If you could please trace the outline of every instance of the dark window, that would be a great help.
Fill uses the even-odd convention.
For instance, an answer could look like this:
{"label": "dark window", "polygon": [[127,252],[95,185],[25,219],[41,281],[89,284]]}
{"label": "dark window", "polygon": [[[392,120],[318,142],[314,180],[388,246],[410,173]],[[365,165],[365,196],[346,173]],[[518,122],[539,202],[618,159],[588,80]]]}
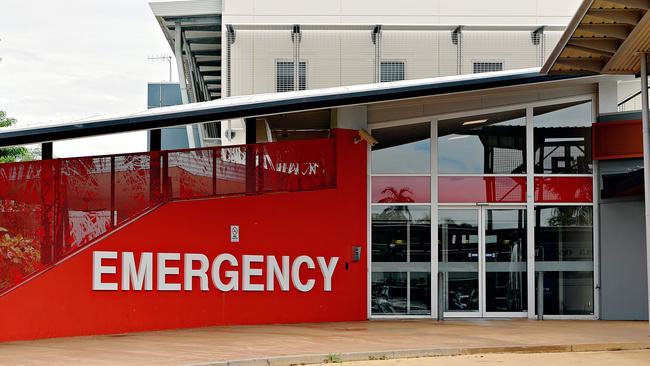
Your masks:
{"label": "dark window", "polygon": [[593,280],[593,214],[591,206],[542,206],[535,208],[536,217],[535,234],[535,268],[538,276],[536,284],[543,283],[543,288],[536,287],[536,296],[543,295],[543,308],[544,314],[557,315],[586,315],[594,313]]}
{"label": "dark window", "polygon": [[372,275],[372,314],[399,314],[428,315],[431,311],[431,274],[428,272],[374,272]]}
{"label": "dark window", "polygon": [[[276,61],[276,92],[281,92],[294,91],[294,62],[290,61]],[[307,67],[306,62],[302,61],[299,64],[299,90],[306,90],[306,72]]]}
{"label": "dark window", "polygon": [[503,71],[503,63],[501,62],[473,62],[473,73],[481,73],[488,72]]}
{"label": "dark window", "polygon": [[373,206],[372,211],[372,262],[430,262],[431,239],[430,206],[390,206]]}
{"label": "dark window", "polygon": [[380,78],[380,82],[388,82],[404,80],[405,78],[405,73],[404,62],[400,61],[381,61]]}
{"label": "dark window", "polygon": [[536,244],[535,257],[537,261],[593,261],[592,206],[537,206],[536,211],[535,240]]}
{"label": "dark window", "polygon": [[372,273],[372,314],[406,314],[408,309],[407,282],[407,273],[403,272],[381,272],[377,273]]}

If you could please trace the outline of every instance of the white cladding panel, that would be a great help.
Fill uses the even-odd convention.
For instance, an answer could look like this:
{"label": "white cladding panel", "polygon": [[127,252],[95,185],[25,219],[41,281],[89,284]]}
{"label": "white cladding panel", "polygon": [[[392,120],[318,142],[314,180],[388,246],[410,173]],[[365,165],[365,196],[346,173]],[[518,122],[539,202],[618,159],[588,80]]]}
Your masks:
{"label": "white cladding panel", "polygon": [[[333,0],[323,1],[319,0],[304,0],[300,1],[294,0],[256,0],[254,3],[254,11],[256,15],[279,15],[283,16],[290,15],[295,15],[299,16],[304,15],[340,15],[340,0]],[[230,2],[235,1],[239,2],[241,0],[230,0]]]}
{"label": "white cladding panel", "polygon": [[341,41],[341,77],[342,85],[350,85],[371,83],[374,82],[374,69],[375,65],[374,58],[375,53],[374,46],[371,39],[371,32],[367,30],[363,31],[346,31],[340,33]]}
{"label": "white cladding panel", "polygon": [[430,0],[426,1],[418,0],[403,0],[397,1],[375,0],[338,0],[341,4],[341,15],[381,15],[385,16],[424,15],[434,15],[439,13],[439,7],[441,2],[446,2],[443,0]]}
{"label": "white cladding panel", "polygon": [[545,31],[544,34],[545,38],[544,39],[544,57],[545,61],[546,59],[550,54],[552,52],[556,45],[559,41],[563,33],[562,31]]}
{"label": "white cladding panel", "polygon": [[[310,89],[371,83],[375,81],[375,69],[381,61],[404,62],[404,79],[416,79],[472,73],[476,62],[502,64],[503,70],[540,67],[542,54],[546,56],[557,42],[561,33],[557,31],[545,32],[539,44],[534,44],[531,31],[517,30],[464,30],[460,38],[460,46],[455,42],[450,30],[382,30],[380,44],[380,59],[376,59],[371,27],[364,29],[316,29],[308,27],[301,31],[299,50],[300,61],[306,63],[306,88]],[[236,40],[231,47],[231,78],[232,96],[275,92],[277,85],[277,61],[294,61],[294,46],[291,39],[291,28],[274,29],[270,26],[262,26],[255,29],[236,29]]]}
{"label": "white cladding panel", "polygon": [[503,64],[503,70],[510,69],[519,69],[529,67],[541,66],[538,50],[538,46],[533,44],[530,31],[466,31],[462,33],[462,68],[461,73],[472,73],[474,62],[495,62]]}
{"label": "white cladding panel", "polygon": [[440,1],[439,12],[440,16],[446,16],[483,17],[496,16],[501,17],[537,16],[537,1],[523,0],[502,0],[496,1],[474,0],[455,0],[453,1]]}
{"label": "white cladding panel", "polygon": [[[440,58],[439,37],[442,33],[451,39],[450,32],[430,32],[408,31],[386,31],[382,33],[381,47],[382,55],[382,61],[395,61],[404,62],[405,79],[412,79],[423,78],[425,74],[434,77],[440,76],[439,66],[441,65]],[[454,63],[456,58],[456,54],[454,50],[452,63]]]}
{"label": "white cladding panel", "polygon": [[580,3],[580,0],[503,0],[490,2],[481,0],[400,0],[330,0],[326,1],[304,0],[224,0],[224,21],[229,24],[243,21],[257,23],[279,23],[302,24],[320,22],[327,23],[406,24],[567,24]]}
{"label": "white cladding panel", "polygon": [[156,2],[151,2],[150,6],[154,15],[158,17],[175,16],[194,16],[210,14],[222,14],[222,0],[189,0],[191,1],[182,0],[178,1]]}
{"label": "white cladding panel", "polygon": [[276,61],[293,61],[293,46],[290,30],[267,30],[237,30],[235,42],[231,46],[231,69],[232,79],[230,84],[232,89],[231,95],[243,95],[267,93],[275,92]]}
{"label": "white cladding panel", "polygon": [[[581,0],[504,0],[497,2],[487,2],[480,0],[431,1],[413,0],[338,0],[326,1],[304,0],[224,0],[223,24],[235,25],[237,35],[231,54],[231,95],[239,95],[274,92],[277,84],[276,61],[293,61],[294,53],[291,37],[291,24],[303,25],[299,50],[301,62],[306,62],[306,84],[308,89],[375,82],[377,62],[370,29],[373,24],[428,25],[523,25],[535,30],[536,25],[567,24]],[[461,56],[449,30],[383,30],[380,52],[381,61],[404,61],[404,78],[412,79],[451,75],[473,72],[473,62],[502,62],[504,70],[539,66],[542,58],[547,56],[559,39],[561,31],[545,31],[544,42],[538,46],[533,44],[530,31],[521,29],[505,31],[463,30]],[[274,24],[286,24],[285,30],[272,29]],[[366,29],[353,30],[345,26],[355,24]],[[319,30],[317,24],[335,24]],[[257,29],[246,28],[248,24],[257,24]],[[336,24],[342,24],[344,29],[336,29]]]}
{"label": "white cladding panel", "polygon": [[253,70],[254,80],[253,89],[251,94],[269,93],[276,92],[276,84],[275,80],[276,72],[276,61],[293,61],[293,44],[291,38],[291,32],[284,30],[265,30],[261,32],[254,32],[253,63]]}
{"label": "white cladding panel", "polygon": [[307,62],[307,88],[312,89],[325,88],[334,85],[342,85],[341,60],[341,42],[340,31],[332,30],[303,30],[300,51],[300,56],[302,60]]}

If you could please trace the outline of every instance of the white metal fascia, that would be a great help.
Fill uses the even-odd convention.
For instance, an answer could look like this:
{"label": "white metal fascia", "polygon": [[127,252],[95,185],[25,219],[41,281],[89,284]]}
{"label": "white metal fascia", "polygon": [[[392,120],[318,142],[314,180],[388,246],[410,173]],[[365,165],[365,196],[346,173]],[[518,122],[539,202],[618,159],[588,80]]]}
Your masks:
{"label": "white metal fascia", "polygon": [[188,1],[178,1],[156,2],[150,2],[149,5],[153,13],[157,17],[184,16],[196,16],[214,14],[221,14],[223,7],[222,0],[190,0]]}

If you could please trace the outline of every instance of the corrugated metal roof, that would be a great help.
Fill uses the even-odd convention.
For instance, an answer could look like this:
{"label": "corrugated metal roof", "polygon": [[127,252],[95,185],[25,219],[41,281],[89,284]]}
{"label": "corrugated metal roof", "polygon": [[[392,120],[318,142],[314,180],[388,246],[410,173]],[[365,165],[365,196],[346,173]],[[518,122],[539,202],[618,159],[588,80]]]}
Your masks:
{"label": "corrugated metal roof", "polygon": [[556,47],[549,57],[542,69],[542,73],[591,73],[614,74],[638,74],[640,70],[640,60],[638,52],[650,52],[650,0],[584,0]]}

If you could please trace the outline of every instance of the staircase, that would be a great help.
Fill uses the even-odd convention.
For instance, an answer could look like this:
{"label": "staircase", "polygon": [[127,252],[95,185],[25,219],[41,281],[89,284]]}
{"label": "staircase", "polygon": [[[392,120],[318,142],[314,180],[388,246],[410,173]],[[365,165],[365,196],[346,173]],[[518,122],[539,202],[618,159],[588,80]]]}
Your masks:
{"label": "staircase", "polygon": [[86,247],[144,214],[170,201],[202,199],[238,195],[249,195],[334,188],[336,183],[335,170],[335,138],[326,138],[245,145],[74,158],[0,164],[0,296]]}

